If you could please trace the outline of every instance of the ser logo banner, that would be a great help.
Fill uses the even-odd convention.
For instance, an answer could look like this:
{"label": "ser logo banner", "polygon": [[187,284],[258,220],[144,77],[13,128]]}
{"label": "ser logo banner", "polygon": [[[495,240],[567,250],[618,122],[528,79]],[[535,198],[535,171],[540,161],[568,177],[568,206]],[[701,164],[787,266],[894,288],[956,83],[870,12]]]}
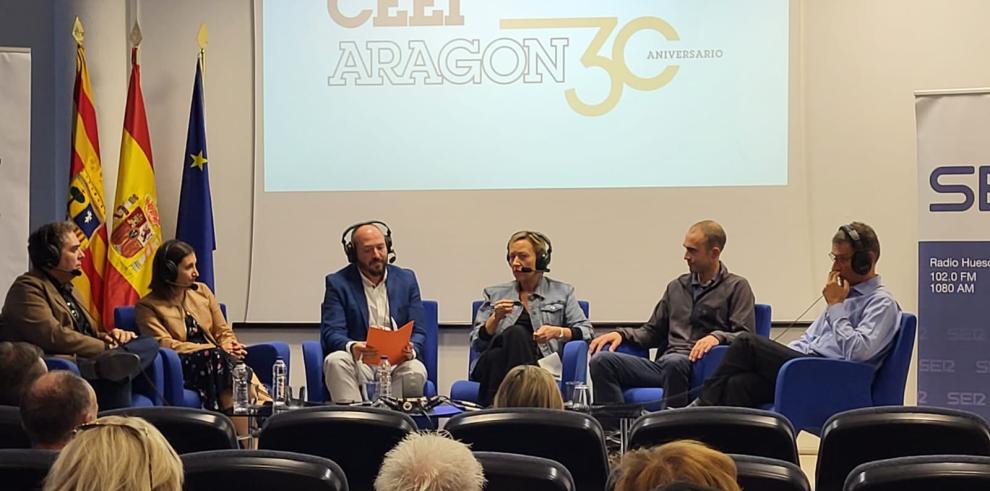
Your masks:
{"label": "ser logo banner", "polygon": [[[548,80],[565,86],[563,93],[565,101],[572,110],[583,116],[602,116],[617,107],[626,87],[641,91],[654,91],[670,83],[679,72],[679,64],[667,64],[653,77],[641,77],[633,72],[626,60],[627,46],[635,34],[645,31],[655,32],[667,41],[678,41],[680,37],[674,27],[661,17],[643,16],[632,19],[620,27],[617,17],[544,18],[500,19],[498,25],[502,32],[555,30],[594,29],[593,38],[581,54],[580,63],[585,69],[601,69],[607,74],[608,92],[602,101],[589,101],[574,87],[567,87],[566,55],[572,39],[560,36],[545,38],[503,36],[484,42],[480,39],[452,38],[439,44],[423,39],[411,39],[402,44],[392,40],[342,40],[338,42],[339,55],[334,69],[327,79],[328,86],[410,86],[465,85],[489,82],[501,85],[517,84],[542,84]],[[369,24],[376,28],[464,26],[467,21],[461,10],[461,0],[448,0],[447,6],[435,6],[435,0],[414,0],[410,9],[399,8],[397,0],[377,0],[374,9],[364,9],[352,14],[342,12],[338,0],[327,0],[327,10],[333,23],[347,29],[355,29]],[[717,58],[722,56],[722,50],[691,51],[688,57]],[[644,58],[655,60],[664,58],[658,50],[647,53]],[[611,40],[611,54],[602,52]]]}

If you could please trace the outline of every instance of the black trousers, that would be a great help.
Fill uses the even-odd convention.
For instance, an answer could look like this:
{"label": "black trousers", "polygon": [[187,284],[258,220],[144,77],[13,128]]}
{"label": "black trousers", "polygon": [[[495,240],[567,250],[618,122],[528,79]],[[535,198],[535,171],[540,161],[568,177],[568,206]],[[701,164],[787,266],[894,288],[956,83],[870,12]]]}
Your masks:
{"label": "black trousers", "polygon": [[[128,380],[114,381],[99,378],[88,380],[96,393],[100,411],[125,407],[130,407],[132,403],[132,386],[134,382],[145,386],[149,385],[147,381],[134,381],[135,378],[142,377],[141,372],[145,371],[153,362],[159,351],[159,345],[153,337],[139,337],[110,351],[136,354],[140,359],[140,370],[133,373]],[[153,390],[161,390],[160,387]]]}
{"label": "black trousers", "polygon": [[705,382],[700,399],[700,404],[709,405],[756,407],[773,401],[777,375],[783,364],[792,359],[809,356],[764,337],[744,332],[733,341],[719,366],[711,377]]}
{"label": "black trousers", "polygon": [[692,365],[687,354],[670,352],[664,353],[654,361],[643,357],[607,351],[596,353],[591,359],[589,369],[593,383],[596,404],[615,404],[624,402],[623,388],[634,387],[663,387],[665,407],[684,407],[690,402],[690,386]]}
{"label": "black trousers", "polygon": [[479,356],[472,373],[472,379],[480,383],[478,403],[485,406],[490,406],[499,387],[509,370],[520,365],[536,365],[541,356],[533,339],[533,329],[528,326],[515,325],[498,334],[492,341],[488,349]]}

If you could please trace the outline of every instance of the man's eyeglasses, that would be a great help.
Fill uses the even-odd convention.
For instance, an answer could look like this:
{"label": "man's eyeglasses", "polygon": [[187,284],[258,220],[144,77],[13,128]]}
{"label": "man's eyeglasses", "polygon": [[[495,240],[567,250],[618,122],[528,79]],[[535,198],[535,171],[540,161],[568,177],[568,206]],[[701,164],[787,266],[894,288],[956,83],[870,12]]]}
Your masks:
{"label": "man's eyeglasses", "polygon": [[831,252],[827,254],[827,255],[830,261],[834,262],[838,261],[839,262],[847,262],[851,260],[851,257],[843,256],[838,256]]}
{"label": "man's eyeglasses", "polygon": [[74,430],[73,435],[75,436],[87,430],[102,427],[113,427],[124,428],[135,436],[141,443],[147,464],[148,471],[149,489],[153,491],[154,487],[152,473],[152,466],[150,452],[148,446],[150,436],[146,429],[137,427],[123,423],[100,421],[94,421],[87,423],[81,424]]}

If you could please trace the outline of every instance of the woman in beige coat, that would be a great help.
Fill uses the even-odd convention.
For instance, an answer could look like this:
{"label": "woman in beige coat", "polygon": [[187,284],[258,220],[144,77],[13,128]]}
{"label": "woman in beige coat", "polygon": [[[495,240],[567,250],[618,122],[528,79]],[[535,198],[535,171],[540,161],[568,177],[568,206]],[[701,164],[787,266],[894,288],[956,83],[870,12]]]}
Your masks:
{"label": "woman in beige coat", "polygon": [[[232,407],[231,372],[232,364],[242,360],[247,355],[246,346],[239,342],[227,322],[213,293],[206,284],[196,282],[198,275],[195,252],[189,244],[178,240],[169,240],[160,246],[154,258],[150,293],[140,300],[136,307],[136,322],[142,334],[155,337],[160,345],[178,352],[181,361],[186,388],[197,391],[206,409],[221,411]],[[255,375],[252,380],[252,396],[263,402],[269,401],[270,397]]]}

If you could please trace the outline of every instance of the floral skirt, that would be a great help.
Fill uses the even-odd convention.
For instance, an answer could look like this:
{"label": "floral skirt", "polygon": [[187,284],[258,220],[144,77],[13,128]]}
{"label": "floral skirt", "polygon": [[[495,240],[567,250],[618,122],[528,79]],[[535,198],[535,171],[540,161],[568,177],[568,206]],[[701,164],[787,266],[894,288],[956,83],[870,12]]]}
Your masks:
{"label": "floral skirt", "polygon": [[221,395],[231,389],[232,380],[229,366],[217,348],[211,348],[180,355],[185,383],[185,388],[197,391],[205,409],[216,411],[221,411]]}

